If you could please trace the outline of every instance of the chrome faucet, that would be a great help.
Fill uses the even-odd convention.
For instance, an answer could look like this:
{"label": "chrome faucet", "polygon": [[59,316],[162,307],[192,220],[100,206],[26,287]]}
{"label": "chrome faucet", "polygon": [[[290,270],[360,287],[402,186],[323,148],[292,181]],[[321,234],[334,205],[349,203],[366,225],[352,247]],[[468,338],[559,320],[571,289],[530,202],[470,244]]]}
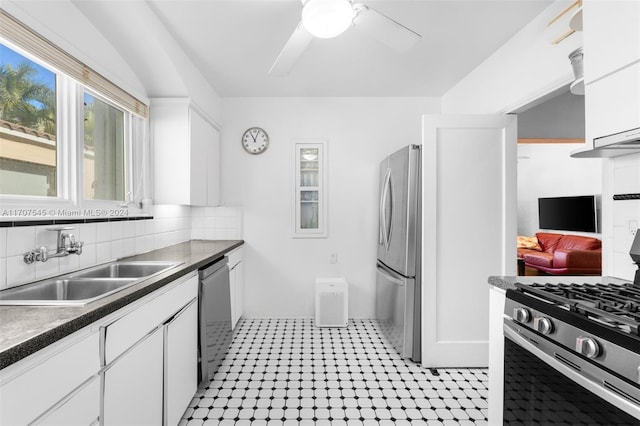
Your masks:
{"label": "chrome faucet", "polygon": [[82,254],[83,242],[81,241],[77,241],[74,234],[62,232],[73,229],[73,227],[58,227],[56,228],[47,228],[48,231],[53,231],[57,232],[57,247],[55,252],[50,252],[46,245],[29,251],[30,252],[25,253],[23,258],[26,264],[30,264],[36,261],[46,262],[50,258],[63,257],[73,253],[78,255]]}

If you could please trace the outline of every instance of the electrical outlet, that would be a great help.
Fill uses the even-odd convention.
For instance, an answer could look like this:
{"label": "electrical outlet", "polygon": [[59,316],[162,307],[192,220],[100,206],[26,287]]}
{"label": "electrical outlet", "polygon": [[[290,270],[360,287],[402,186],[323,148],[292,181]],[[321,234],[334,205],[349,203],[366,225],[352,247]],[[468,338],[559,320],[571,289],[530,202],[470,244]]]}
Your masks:
{"label": "electrical outlet", "polygon": [[638,221],[634,220],[629,220],[629,231],[632,236],[635,236],[638,229]]}
{"label": "electrical outlet", "polygon": [[337,262],[337,253],[332,253],[330,254],[330,258],[329,260],[331,264],[336,264]]}

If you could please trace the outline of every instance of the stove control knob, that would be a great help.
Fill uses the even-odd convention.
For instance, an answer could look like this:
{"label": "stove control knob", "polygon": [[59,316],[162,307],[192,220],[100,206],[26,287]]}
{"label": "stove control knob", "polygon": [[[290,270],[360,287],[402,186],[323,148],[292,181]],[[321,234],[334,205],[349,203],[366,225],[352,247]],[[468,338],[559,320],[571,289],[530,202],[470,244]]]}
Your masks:
{"label": "stove control knob", "polygon": [[576,351],[582,355],[588,358],[592,359],[598,357],[600,354],[600,347],[596,341],[592,338],[588,337],[581,336],[581,337],[576,338]]}
{"label": "stove control knob", "polygon": [[553,332],[553,325],[552,321],[548,318],[544,317],[538,317],[534,318],[534,329],[543,334],[547,335]]}
{"label": "stove control knob", "polygon": [[529,310],[525,308],[519,307],[513,309],[513,317],[517,322],[524,323],[528,323],[531,319],[531,315]]}

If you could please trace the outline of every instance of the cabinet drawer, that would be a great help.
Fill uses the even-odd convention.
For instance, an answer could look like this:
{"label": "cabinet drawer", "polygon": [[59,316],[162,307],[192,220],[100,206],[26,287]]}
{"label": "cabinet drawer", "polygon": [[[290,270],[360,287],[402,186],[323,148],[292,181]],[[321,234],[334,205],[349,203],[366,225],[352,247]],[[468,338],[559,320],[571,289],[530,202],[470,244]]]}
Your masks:
{"label": "cabinet drawer", "polygon": [[87,426],[92,424],[99,419],[100,409],[100,378],[96,375],[72,396],[49,414],[41,421],[35,423],[40,426]]}
{"label": "cabinet drawer", "polygon": [[231,269],[237,265],[238,263],[242,261],[243,257],[243,247],[239,247],[226,254],[226,256],[228,259],[228,265],[229,269]]}
{"label": "cabinet drawer", "polygon": [[97,374],[100,368],[99,357],[99,335],[97,331],[78,341],[72,338],[68,340],[68,346],[58,346],[50,350],[44,349],[33,357],[24,360],[15,366],[21,369],[24,365],[24,372],[0,384],[0,425],[24,425],[33,421],[74,390],[93,375]]}
{"label": "cabinet drawer", "polygon": [[139,306],[134,310],[101,329],[103,336],[103,363],[107,365],[155,328],[184,306],[198,294],[198,277],[195,275],[171,289]]}

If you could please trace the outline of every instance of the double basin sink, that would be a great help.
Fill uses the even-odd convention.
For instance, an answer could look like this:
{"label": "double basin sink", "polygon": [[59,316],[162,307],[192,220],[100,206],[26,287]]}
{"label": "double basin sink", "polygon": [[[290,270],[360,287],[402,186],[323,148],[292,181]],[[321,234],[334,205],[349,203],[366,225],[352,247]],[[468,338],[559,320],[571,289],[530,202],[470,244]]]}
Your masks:
{"label": "double basin sink", "polygon": [[117,261],[83,270],[56,277],[0,291],[0,305],[47,305],[80,306],[100,299],[125,289],[141,281],[162,273],[181,264],[183,262],[141,261]]}

